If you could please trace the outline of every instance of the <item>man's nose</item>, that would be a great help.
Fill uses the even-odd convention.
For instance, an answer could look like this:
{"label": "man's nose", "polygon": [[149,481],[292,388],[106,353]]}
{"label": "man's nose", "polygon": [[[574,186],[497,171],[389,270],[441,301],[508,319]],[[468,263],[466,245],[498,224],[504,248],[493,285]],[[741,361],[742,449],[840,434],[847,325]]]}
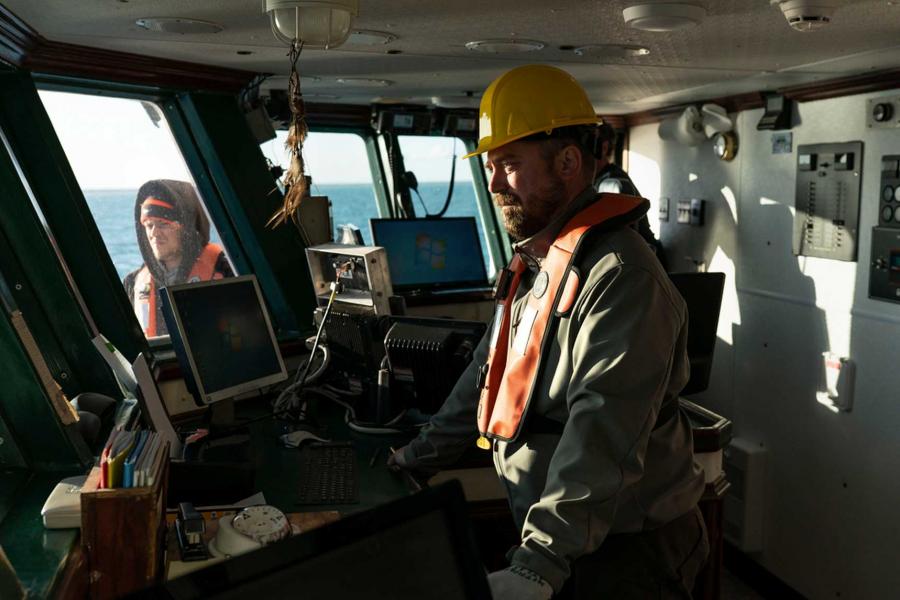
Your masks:
{"label": "man's nose", "polygon": [[506,175],[502,169],[495,169],[490,172],[489,183],[489,191],[493,194],[497,194],[506,191],[508,187],[508,183],[506,179]]}

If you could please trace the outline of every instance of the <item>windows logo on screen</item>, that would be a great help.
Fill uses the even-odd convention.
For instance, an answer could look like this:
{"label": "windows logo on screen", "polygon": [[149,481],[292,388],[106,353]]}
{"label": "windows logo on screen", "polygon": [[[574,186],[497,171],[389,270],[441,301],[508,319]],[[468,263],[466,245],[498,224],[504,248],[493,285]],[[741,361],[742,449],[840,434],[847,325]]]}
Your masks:
{"label": "windows logo on screen", "polygon": [[444,239],[437,239],[425,234],[419,234],[416,238],[415,264],[426,266],[432,269],[438,270],[446,268],[447,241]]}

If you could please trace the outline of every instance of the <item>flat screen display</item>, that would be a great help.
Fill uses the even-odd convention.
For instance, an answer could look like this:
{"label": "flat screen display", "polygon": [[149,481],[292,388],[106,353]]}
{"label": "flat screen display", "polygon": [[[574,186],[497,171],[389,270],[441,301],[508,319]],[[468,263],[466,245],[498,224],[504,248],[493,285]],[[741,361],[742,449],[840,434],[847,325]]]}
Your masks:
{"label": "flat screen display", "polygon": [[481,246],[474,217],[454,217],[394,220],[388,219],[371,219],[371,228],[375,244],[384,247],[387,254],[392,285],[396,291],[447,289],[487,285],[487,276],[482,256]]}
{"label": "flat screen display", "polygon": [[287,375],[255,276],[243,276],[214,281],[167,287],[166,292],[169,308],[176,321],[179,340],[174,339],[176,352],[183,351],[189,365],[200,400],[207,404],[284,380]]}

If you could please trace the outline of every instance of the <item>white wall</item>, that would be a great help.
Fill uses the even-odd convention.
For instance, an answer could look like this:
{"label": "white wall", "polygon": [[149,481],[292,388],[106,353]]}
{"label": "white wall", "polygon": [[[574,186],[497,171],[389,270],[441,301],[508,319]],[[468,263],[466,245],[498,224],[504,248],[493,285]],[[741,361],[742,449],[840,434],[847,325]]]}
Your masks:
{"label": "white wall", "polygon": [[[735,434],[763,445],[768,452],[764,550],[752,558],[808,598],[897,598],[900,582],[900,346],[900,305],[867,298],[871,227],[877,224],[881,155],[900,154],[900,130],[869,130],[865,123],[866,99],[888,94],[879,93],[799,104],[795,109],[792,154],[772,154],[772,132],[755,130],[762,110],[747,111],[735,116],[740,146],[734,162],[724,163],[714,157],[710,142],[692,149],[659,139],[656,124],[637,127],[630,132],[629,170],[639,189],[654,203],[654,217],[660,196],[670,197],[670,220],[653,228],[660,233],[672,270],[695,270],[692,260],[705,262],[711,271],[724,271],[728,276],[710,389],[692,399],[734,420]],[[858,263],[793,256],[792,235],[797,145],[863,140],[864,144]],[[839,414],[816,399],[825,386],[820,354],[832,350],[857,362],[854,410]],[[675,223],[677,199],[706,198],[706,226],[697,228]]]}

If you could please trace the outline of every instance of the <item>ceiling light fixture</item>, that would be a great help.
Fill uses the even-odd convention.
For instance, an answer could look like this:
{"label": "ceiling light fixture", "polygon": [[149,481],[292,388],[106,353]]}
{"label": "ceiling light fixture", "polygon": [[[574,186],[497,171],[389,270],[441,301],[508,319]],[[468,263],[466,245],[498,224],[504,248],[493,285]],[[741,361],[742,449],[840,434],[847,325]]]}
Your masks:
{"label": "ceiling light fixture", "polygon": [[494,39],[468,42],[464,46],[469,50],[490,53],[500,53],[523,52],[538,51],[545,47],[544,43],[536,40],[514,39]]}
{"label": "ceiling light fixture", "polygon": [[590,58],[611,59],[616,58],[621,59],[649,55],[650,51],[647,47],[632,45],[600,44],[598,45],[587,45],[578,47],[573,49],[574,54]]}
{"label": "ceiling light fixture", "polygon": [[623,17],[627,25],[636,29],[655,32],[664,32],[699,24],[706,17],[706,8],[694,4],[680,3],[647,3],[630,6],[623,10]]}
{"label": "ceiling light fixture", "polygon": [[168,17],[146,17],[135,20],[135,23],[138,27],[149,31],[187,35],[188,34],[213,34],[221,31],[225,28],[217,23],[192,19]]}
{"label": "ceiling light fixture", "polygon": [[337,47],[346,41],[350,34],[352,18],[358,15],[358,0],[263,0],[264,11],[269,14],[273,33],[279,41],[290,45],[295,40],[301,41],[305,47],[326,49]]}

